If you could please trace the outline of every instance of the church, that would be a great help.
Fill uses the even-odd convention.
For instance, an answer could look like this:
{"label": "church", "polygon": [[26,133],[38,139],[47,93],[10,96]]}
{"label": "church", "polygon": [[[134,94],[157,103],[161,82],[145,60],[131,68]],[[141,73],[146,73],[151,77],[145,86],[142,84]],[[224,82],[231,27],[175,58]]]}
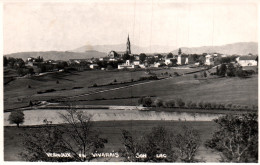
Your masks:
{"label": "church", "polygon": [[115,59],[122,58],[123,55],[126,54],[130,55],[131,53],[131,45],[129,37],[129,34],[128,36],[126,46],[126,51],[116,51],[112,50],[108,53],[108,57],[111,59]]}

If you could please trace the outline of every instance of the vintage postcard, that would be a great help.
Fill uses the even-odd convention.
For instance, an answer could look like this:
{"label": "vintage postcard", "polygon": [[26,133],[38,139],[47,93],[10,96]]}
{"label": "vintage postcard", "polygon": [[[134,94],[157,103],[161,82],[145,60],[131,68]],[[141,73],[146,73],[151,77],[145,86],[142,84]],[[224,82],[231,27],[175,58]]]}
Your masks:
{"label": "vintage postcard", "polygon": [[216,163],[221,162],[244,163],[258,163],[258,65],[259,5],[258,1],[159,1],[155,0],[103,1],[88,1],[2,1],[3,49],[2,63],[3,77],[3,155],[4,162],[125,162]]}

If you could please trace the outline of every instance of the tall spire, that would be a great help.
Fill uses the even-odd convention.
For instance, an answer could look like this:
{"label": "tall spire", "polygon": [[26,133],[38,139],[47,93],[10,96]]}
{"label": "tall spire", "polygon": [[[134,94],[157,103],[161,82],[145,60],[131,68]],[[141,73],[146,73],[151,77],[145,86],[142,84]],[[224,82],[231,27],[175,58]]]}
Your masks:
{"label": "tall spire", "polygon": [[127,42],[126,48],[127,46],[126,52],[127,54],[131,54],[131,46],[129,37],[129,33],[128,35]]}

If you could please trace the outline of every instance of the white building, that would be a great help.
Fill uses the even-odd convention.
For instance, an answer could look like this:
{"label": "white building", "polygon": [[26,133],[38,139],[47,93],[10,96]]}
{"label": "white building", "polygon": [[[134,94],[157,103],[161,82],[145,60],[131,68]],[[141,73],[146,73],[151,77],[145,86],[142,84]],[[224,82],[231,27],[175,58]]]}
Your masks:
{"label": "white building", "polygon": [[208,65],[214,65],[214,60],[213,55],[207,55],[205,56],[206,60],[205,58],[205,63],[203,64]]}
{"label": "white building", "polygon": [[98,65],[96,64],[91,64],[90,67],[92,69],[97,69],[98,67]]}
{"label": "white building", "polygon": [[242,57],[238,57],[237,60],[238,64],[242,66],[257,66],[257,56],[240,56]]}

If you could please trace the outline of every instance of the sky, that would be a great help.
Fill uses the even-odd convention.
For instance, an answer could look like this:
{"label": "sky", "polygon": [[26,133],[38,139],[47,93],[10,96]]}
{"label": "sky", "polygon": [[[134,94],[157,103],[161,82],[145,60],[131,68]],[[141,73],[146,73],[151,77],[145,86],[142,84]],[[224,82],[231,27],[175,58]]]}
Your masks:
{"label": "sky", "polygon": [[72,50],[85,45],[100,45],[125,44],[128,33],[132,44],[145,47],[151,47],[154,45],[161,45],[175,48],[178,47],[192,47],[221,45],[238,42],[258,42],[257,25],[257,4],[251,3],[237,3],[232,2],[228,3],[193,3],[161,2],[155,1],[141,1],[107,2],[96,1],[71,3],[30,2],[20,2],[5,3],[3,7],[3,30],[4,54],[19,52],[34,51],[51,51],[49,50],[63,51]]}

